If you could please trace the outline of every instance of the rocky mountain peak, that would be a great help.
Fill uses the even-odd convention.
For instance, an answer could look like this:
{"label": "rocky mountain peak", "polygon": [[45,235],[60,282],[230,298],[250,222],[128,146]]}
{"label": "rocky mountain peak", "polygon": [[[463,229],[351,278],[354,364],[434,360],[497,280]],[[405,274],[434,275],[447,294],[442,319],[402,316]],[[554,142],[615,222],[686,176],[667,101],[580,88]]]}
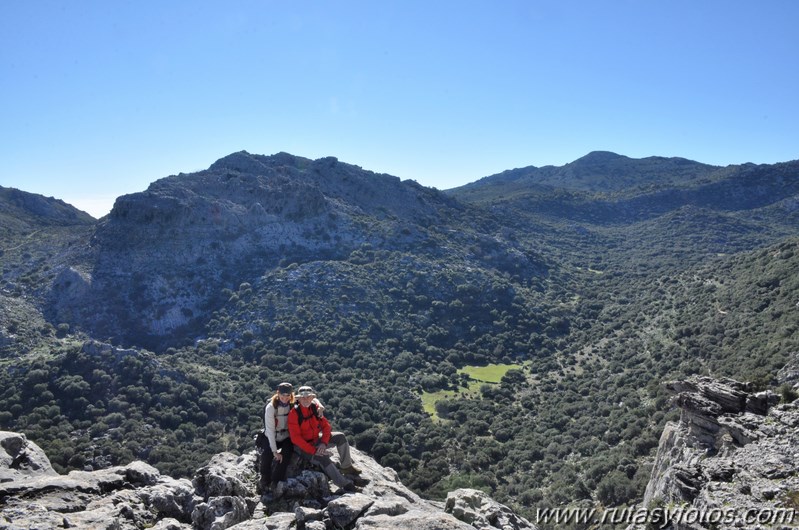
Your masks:
{"label": "rocky mountain peak", "polygon": [[312,161],[308,159],[281,152],[271,156],[255,155],[243,150],[219,159],[209,167],[208,171],[231,170],[239,171],[243,173],[262,174],[274,168],[284,166],[296,168],[309,165]]}
{"label": "rocky mountain peak", "polygon": [[176,479],[161,474],[156,468],[141,462],[99,470],[73,471],[66,475],[56,474],[42,450],[20,433],[0,432],[0,527],[10,530],[34,528],[112,528],[119,530],[157,529],[162,530],[239,530],[304,528],[308,530],[349,529],[489,530],[499,528],[506,530],[535,529],[533,525],[479,490],[461,489],[450,493],[445,503],[426,501],[404,486],[392,469],[383,467],[357,449],[352,450],[353,459],[368,483],[356,493],[331,492],[326,476],[315,469],[298,469],[295,465],[279,497],[270,493],[263,496],[256,495],[255,454],[219,453],[193,475],[193,479]]}
{"label": "rocky mountain peak", "polygon": [[630,160],[630,158],[610,151],[592,151],[567,165],[589,165],[606,164],[626,160]]}
{"label": "rocky mountain peak", "polygon": [[[311,160],[285,153],[267,156],[240,151],[219,159],[205,171],[170,176],[152,183],[147,190],[118,198],[111,213],[98,226],[92,242],[98,256],[88,282],[92,288],[79,297],[61,297],[55,310],[58,318],[97,330],[109,323],[104,332],[140,337],[168,335],[200,320],[212,310],[223,288],[234,288],[244,281],[252,281],[282,263],[344,258],[363,245],[392,249],[409,247],[432,226],[441,229],[442,219],[460,216],[460,205],[442,193],[389,175],[374,173],[329,157]],[[112,315],[111,306],[126,308],[120,325],[119,315]],[[193,271],[189,276],[176,271]]]}

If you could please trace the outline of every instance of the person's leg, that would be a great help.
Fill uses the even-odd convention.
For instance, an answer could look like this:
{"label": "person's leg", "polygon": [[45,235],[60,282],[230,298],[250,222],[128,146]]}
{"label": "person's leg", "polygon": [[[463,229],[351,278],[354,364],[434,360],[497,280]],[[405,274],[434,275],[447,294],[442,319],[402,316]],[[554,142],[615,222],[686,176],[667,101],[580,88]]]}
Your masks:
{"label": "person's leg", "polygon": [[330,445],[335,445],[337,449],[341,468],[347,468],[352,466],[352,462],[351,457],[349,444],[344,433],[338,432],[332,432],[330,439]]}
{"label": "person's leg", "polygon": [[345,474],[359,474],[360,470],[353,466],[351,455],[350,447],[345,434],[340,432],[335,432],[331,434],[330,443],[331,444],[336,446],[339,456],[341,472]]}
{"label": "person's leg", "polygon": [[272,474],[271,470],[274,457],[271,449],[267,446],[261,455],[260,462],[260,471],[259,469],[260,477],[259,484],[262,492],[268,488],[272,480]]}
{"label": "person's leg", "polygon": [[316,465],[322,468],[325,473],[333,482],[337,487],[344,488],[352,487],[353,482],[344,477],[332,461],[329,456],[323,455],[322,456],[316,455],[310,460]]}
{"label": "person's leg", "polygon": [[272,475],[272,482],[278,482],[286,479],[286,472],[292,456],[294,446],[291,442],[290,437],[277,443],[282,458],[281,462],[277,463],[275,467],[274,472]]}

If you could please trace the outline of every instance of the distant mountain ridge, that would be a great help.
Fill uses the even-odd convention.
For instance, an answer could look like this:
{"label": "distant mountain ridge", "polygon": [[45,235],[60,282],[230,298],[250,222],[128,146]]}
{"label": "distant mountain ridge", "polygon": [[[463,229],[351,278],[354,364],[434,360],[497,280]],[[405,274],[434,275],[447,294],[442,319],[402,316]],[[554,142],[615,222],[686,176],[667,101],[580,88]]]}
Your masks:
{"label": "distant mountain ridge", "polygon": [[[687,238],[710,218],[732,229],[715,237],[708,253],[746,248],[752,241],[775,242],[763,234],[791,235],[799,223],[799,161],[760,167],[751,164],[721,168],[678,158],[653,157],[634,159],[608,152],[593,152],[563,167],[515,169],[445,192],[341,162],[332,157],[313,160],[285,153],[266,156],[240,151],[219,159],[206,170],[163,178],[151,184],[146,191],[119,197],[110,214],[97,223],[91,246],[97,257],[79,274],[64,272],[53,285],[51,319],[70,322],[110,336],[145,337],[179,336],[202,322],[223,302],[222,290],[259,277],[286,264],[322,260],[343,261],[360,248],[418,253],[480,271],[485,267],[531,278],[533,284],[554,270],[546,256],[553,248],[583,246],[589,253],[608,245],[626,245],[640,237],[661,239],[662,219],[673,215]],[[563,226],[560,222],[579,223],[579,230]]]}
{"label": "distant mountain ridge", "polygon": [[13,229],[22,230],[43,226],[92,224],[96,221],[90,215],[68,204],[61,200],[12,188],[0,186],[0,227],[5,230]]}
{"label": "distant mountain ridge", "polygon": [[461,187],[450,190],[454,192],[465,191],[491,185],[500,185],[518,187],[533,185],[548,186],[570,190],[608,193],[622,191],[632,188],[651,185],[666,186],[689,184],[707,177],[723,168],[676,157],[668,158],[655,156],[639,159],[635,159],[605,151],[594,151],[570,163],[561,166],[527,167],[507,170],[495,175],[488,176]]}
{"label": "distant mountain ridge", "polygon": [[[635,252],[648,248],[672,262],[685,265],[718,253],[731,253],[775,243],[781,238],[795,234],[799,225],[799,161],[767,165],[746,164],[721,168],[680,159],[653,157],[637,160],[610,153],[593,153],[564,167],[528,168],[502,173],[447,192],[460,201],[488,209],[518,230],[535,226],[549,246],[580,247],[579,259],[603,259],[609,248]],[[685,249],[682,242],[702,239],[699,245],[692,243]]]}
{"label": "distant mountain ridge", "polygon": [[[602,190],[579,189],[600,187],[600,181],[589,176],[590,186],[582,186],[580,182],[562,173],[556,178],[567,180],[567,184],[556,186],[544,183],[554,181],[545,177],[537,178],[534,173],[515,178],[482,180],[464,187],[448,190],[455,197],[475,203],[487,202],[511,204],[518,201],[527,201],[528,211],[538,203],[541,213],[557,213],[556,209],[546,207],[546,203],[554,198],[564,210],[561,216],[588,219],[603,209],[608,211],[602,217],[623,222],[635,221],[653,217],[686,205],[732,211],[766,207],[787,199],[795,200],[799,187],[795,177],[799,172],[799,161],[770,165],[753,165],[733,166],[705,173],[693,174],[688,178],[681,178],[679,184],[669,183],[668,167],[661,169],[661,180],[655,181],[658,173],[654,172],[641,176],[636,165],[618,166],[618,179],[615,184],[617,193],[611,193],[614,185]],[[570,212],[569,201],[578,212]]]}

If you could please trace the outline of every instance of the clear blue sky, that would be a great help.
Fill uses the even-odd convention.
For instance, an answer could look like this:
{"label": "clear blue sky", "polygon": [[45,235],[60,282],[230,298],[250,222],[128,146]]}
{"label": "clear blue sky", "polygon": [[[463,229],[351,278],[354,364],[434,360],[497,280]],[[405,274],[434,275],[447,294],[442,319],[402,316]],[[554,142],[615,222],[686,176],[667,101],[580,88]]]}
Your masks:
{"label": "clear blue sky", "polygon": [[446,190],[513,167],[565,164],[593,150],[609,150],[632,157],[679,156],[711,164],[768,163],[799,159],[799,0],[495,0],[278,0],[227,1],[1,0],[0,5],[0,185],[61,198],[98,217],[108,212],[117,196],[144,190],[153,181],[174,173],[202,170],[219,158],[239,149],[267,155],[282,151],[310,158],[329,157]]}

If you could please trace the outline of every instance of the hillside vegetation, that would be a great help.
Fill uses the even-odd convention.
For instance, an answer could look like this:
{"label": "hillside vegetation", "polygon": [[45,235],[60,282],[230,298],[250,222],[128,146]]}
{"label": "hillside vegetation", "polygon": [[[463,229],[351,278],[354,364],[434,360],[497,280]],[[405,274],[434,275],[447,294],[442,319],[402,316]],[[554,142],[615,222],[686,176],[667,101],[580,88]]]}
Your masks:
{"label": "hillside vegetation", "polygon": [[[776,374],[799,349],[796,338],[799,205],[799,165],[711,167],[680,159],[630,159],[610,154],[591,154],[538,181],[534,171],[517,179],[514,172],[443,193],[326,158],[313,161],[285,154],[264,157],[243,152],[227,156],[203,172],[164,178],[142,193],[120,198],[111,214],[93,226],[27,222],[3,235],[0,337],[0,429],[24,432],[45,449],[57,469],[100,467],[142,458],[170,474],[188,474],[216,451],[250,451],[264,401],[281,380],[316,386],[335,426],[349,433],[357,446],[398,471],[404,482],[426,496],[439,497],[457,487],[477,487],[526,514],[538,507],[575,503],[624,504],[641,498],[659,433],[670,412],[661,381],[696,373],[726,375],[774,387]],[[477,383],[466,367],[508,366],[498,381]]]}

